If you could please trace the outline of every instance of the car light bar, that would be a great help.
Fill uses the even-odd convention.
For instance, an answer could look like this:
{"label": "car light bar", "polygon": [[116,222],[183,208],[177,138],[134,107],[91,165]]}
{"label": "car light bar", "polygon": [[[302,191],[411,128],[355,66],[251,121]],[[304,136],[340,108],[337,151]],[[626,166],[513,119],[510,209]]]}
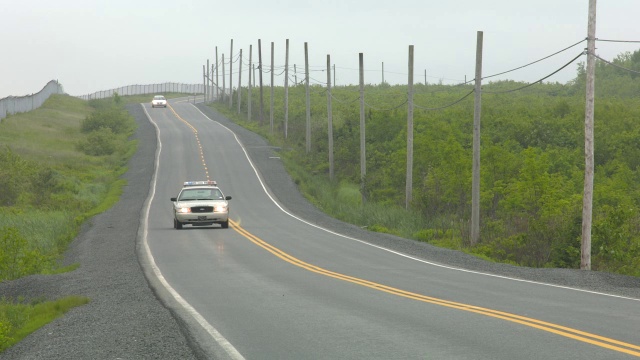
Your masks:
{"label": "car light bar", "polygon": [[210,185],[217,186],[217,182],[212,180],[207,180],[205,181],[190,181],[184,182],[183,186],[185,187],[190,186],[207,185]]}

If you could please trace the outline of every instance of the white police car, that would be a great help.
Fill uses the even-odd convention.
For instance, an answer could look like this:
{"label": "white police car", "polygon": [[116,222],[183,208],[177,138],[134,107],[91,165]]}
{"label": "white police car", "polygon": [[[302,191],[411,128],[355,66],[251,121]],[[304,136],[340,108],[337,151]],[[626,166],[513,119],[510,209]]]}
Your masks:
{"label": "white police car", "polygon": [[220,224],[222,228],[228,228],[228,221],[229,205],[228,200],[232,200],[230,195],[225,197],[215,181],[208,180],[204,181],[188,181],[183,184],[183,187],[177,197],[172,197],[174,218],[174,229],[182,229],[183,225],[204,226],[216,224]]}
{"label": "white police car", "polygon": [[167,102],[166,98],[162,95],[155,95],[151,102],[152,108],[159,107],[167,108]]}

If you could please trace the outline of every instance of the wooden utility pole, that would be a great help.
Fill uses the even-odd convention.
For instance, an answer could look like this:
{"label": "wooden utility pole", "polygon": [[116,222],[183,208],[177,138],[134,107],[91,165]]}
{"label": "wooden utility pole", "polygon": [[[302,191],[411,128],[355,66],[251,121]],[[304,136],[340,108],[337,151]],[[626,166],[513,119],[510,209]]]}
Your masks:
{"label": "wooden utility pole", "polygon": [[595,93],[595,57],[596,13],[596,0],[589,0],[588,30],[587,43],[586,91],[585,128],[585,172],[583,202],[582,227],[581,254],[581,270],[591,270],[591,237],[593,196],[594,178],[594,115]]}
{"label": "wooden utility pole", "polygon": [[219,67],[219,63],[218,50],[216,45],[215,50],[216,58],[215,73],[216,79],[215,83],[216,91],[216,97],[219,98],[220,94],[218,71]]}
{"label": "wooden utility pole", "polygon": [[414,59],[414,46],[410,44],[409,48],[408,71],[408,99],[407,122],[407,153],[406,176],[406,197],[405,208],[409,211],[412,201],[412,185],[413,155],[413,96],[414,92],[413,87]]}
{"label": "wooden utility pole", "polygon": [[310,99],[309,70],[308,47],[308,43],[306,42],[304,43],[305,61],[305,87],[306,95],[305,93],[306,99],[306,154],[310,153],[311,149],[311,131],[310,108]]}
{"label": "wooden utility pole", "polygon": [[481,99],[482,61],[483,39],[483,32],[478,30],[477,35],[476,60],[475,81],[475,100],[474,115],[473,138],[472,182],[472,207],[471,216],[470,243],[472,246],[478,243],[480,236],[480,146],[480,132],[481,110]]}
{"label": "wooden utility pole", "polygon": [[208,58],[207,60],[206,69],[206,75],[205,90],[204,103],[206,104],[209,100],[211,96],[210,85],[210,79],[211,81],[209,69],[210,67],[210,62]]}
{"label": "wooden utility pole", "polygon": [[238,70],[239,74],[238,78],[237,97],[237,113],[240,114],[241,110],[241,95],[242,91],[241,90],[242,86],[241,85],[242,65],[242,49],[240,49],[239,58],[239,68]]}
{"label": "wooden utility pole", "polygon": [[385,82],[384,75],[384,62],[382,62],[382,84],[386,83]]}
{"label": "wooden utility pole", "polygon": [[270,133],[273,133],[274,121],[274,42],[271,42],[271,54],[270,77],[270,129]]}
{"label": "wooden utility pole", "polygon": [[225,99],[226,101],[226,96],[225,69],[225,58],[224,54],[221,55],[222,67],[222,102],[224,103]]}
{"label": "wooden utility pole", "polygon": [[366,204],[365,182],[366,176],[366,153],[365,120],[365,112],[364,89],[364,74],[363,53],[359,53],[359,74],[360,96],[360,175],[361,179],[360,183],[361,199],[362,205]]}
{"label": "wooden utility pole", "polygon": [[333,64],[333,85],[335,88],[336,84],[336,71],[335,64]]}
{"label": "wooden utility pole", "polygon": [[259,76],[260,98],[260,114],[259,112],[260,125],[263,125],[264,119],[264,109],[263,86],[263,67],[261,51],[261,39],[258,39],[258,50],[259,64],[258,68],[259,72]]}
{"label": "wooden utility pole", "polygon": [[333,144],[332,111],[331,81],[331,72],[330,55],[327,55],[327,100],[328,122],[328,141],[329,163],[329,171],[330,181],[334,181],[334,173]]}
{"label": "wooden utility pole", "polygon": [[229,57],[230,66],[229,81],[229,109],[231,109],[233,104],[233,93],[232,86],[233,82],[232,78],[233,70],[232,72],[233,62],[233,39],[231,39],[231,51]]}
{"label": "wooden utility pole", "polygon": [[252,92],[252,45],[250,45],[249,54],[249,58],[248,79],[248,110],[247,112],[248,116],[248,120],[251,121],[252,115],[252,96],[251,98]]}
{"label": "wooden utility pole", "polygon": [[285,69],[284,92],[284,138],[287,139],[288,133],[288,118],[289,112],[288,114],[289,109],[288,98],[289,70],[289,39],[286,39],[285,64]]}

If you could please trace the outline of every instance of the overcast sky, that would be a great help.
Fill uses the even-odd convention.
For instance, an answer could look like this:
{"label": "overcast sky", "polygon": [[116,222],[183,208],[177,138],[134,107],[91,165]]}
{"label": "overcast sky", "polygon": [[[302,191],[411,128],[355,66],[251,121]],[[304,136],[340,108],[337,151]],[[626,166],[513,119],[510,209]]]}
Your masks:
{"label": "overcast sky", "polygon": [[[407,83],[408,46],[415,45],[415,82],[424,82],[425,70],[428,83],[454,84],[474,77],[476,38],[477,31],[484,32],[483,75],[491,75],[530,63],[585,39],[587,32],[588,0],[397,0],[391,1],[369,0],[243,0],[239,1],[185,0],[0,0],[0,97],[25,95],[39,91],[49,80],[58,79],[70,95],[80,95],[127,85],[169,82],[202,83],[202,65],[209,59],[214,63],[216,46],[220,57],[229,58],[231,38],[234,44],[233,59],[243,49],[243,62],[248,63],[249,46],[253,44],[253,63],[257,62],[257,39],[261,39],[263,64],[270,66],[271,42],[275,43],[275,66],[285,66],[285,39],[290,42],[290,65],[296,64],[299,72],[304,70],[304,43],[308,42],[312,82],[325,83],[327,54],[335,65],[337,86],[358,82],[358,53],[364,53],[365,83],[379,83],[382,79],[382,65],[384,61],[385,80],[390,83]],[[600,0],[597,9],[597,39],[640,40],[640,0]],[[535,81],[551,73],[579,54],[587,44],[583,43],[547,60],[491,80],[508,79],[523,81]],[[640,44],[598,42],[598,55],[609,60],[621,53],[640,49]],[[573,64],[547,81],[565,82],[575,78],[577,65]],[[279,76],[274,83],[282,85],[285,77]],[[249,78],[244,65],[243,84]],[[237,72],[239,65],[235,62],[232,71]],[[264,75],[265,84],[271,75]]]}

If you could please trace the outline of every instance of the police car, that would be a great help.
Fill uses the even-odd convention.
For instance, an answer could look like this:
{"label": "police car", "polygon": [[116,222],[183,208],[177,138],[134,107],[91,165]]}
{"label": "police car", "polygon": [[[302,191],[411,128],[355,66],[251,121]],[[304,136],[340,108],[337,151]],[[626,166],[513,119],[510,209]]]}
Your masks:
{"label": "police car", "polygon": [[183,187],[177,197],[172,197],[174,218],[174,229],[182,229],[183,225],[204,226],[216,224],[220,224],[222,228],[228,228],[228,219],[229,205],[228,200],[231,200],[231,196],[224,196],[222,192],[218,187],[216,182],[211,180],[204,181],[190,181],[184,182]]}

